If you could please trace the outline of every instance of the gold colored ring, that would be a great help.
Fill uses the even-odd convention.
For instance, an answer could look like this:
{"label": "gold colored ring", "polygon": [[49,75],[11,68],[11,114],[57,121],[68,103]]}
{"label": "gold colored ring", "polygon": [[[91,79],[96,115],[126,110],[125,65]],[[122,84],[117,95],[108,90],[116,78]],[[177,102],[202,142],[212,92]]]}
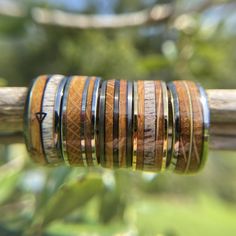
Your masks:
{"label": "gold colored ring", "polygon": [[162,81],[161,84],[162,89],[163,93],[163,107],[164,125],[164,132],[163,153],[163,157],[162,162],[161,171],[164,171],[166,168],[167,161],[168,149],[168,138],[169,120],[169,111],[168,106],[169,108],[168,99],[168,93],[166,83]]}
{"label": "gold colored ring", "polygon": [[137,83],[135,80],[133,83],[133,94],[134,100],[133,102],[134,106],[133,121],[133,160],[132,162],[133,170],[136,170],[137,158],[137,124],[138,108],[138,98],[137,87]]}

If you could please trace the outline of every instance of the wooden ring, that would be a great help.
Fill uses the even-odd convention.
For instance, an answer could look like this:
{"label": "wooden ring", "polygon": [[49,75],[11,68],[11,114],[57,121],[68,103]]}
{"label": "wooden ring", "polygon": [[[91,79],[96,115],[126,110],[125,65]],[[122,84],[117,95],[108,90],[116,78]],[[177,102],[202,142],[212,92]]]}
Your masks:
{"label": "wooden ring", "polygon": [[75,165],[84,166],[84,161],[82,157],[81,142],[81,120],[82,100],[82,96],[85,84],[87,77],[83,76],[74,76],[69,78],[65,88],[63,99],[62,111],[61,116],[62,114],[62,131],[63,143],[62,147],[64,160],[67,165]]}
{"label": "wooden ring", "polygon": [[32,159],[36,162],[44,165],[48,164],[47,160],[46,160],[43,148],[42,139],[41,127],[42,121],[45,117],[45,116],[42,112],[42,103],[44,91],[49,77],[50,76],[44,75],[37,77],[33,82],[28,92],[25,108],[24,126],[24,130],[26,145],[28,151]]}
{"label": "wooden ring", "polygon": [[106,100],[106,95],[107,85],[107,81],[104,81],[102,84],[100,94],[99,111],[99,144],[100,162],[103,167],[106,163],[105,148],[105,118]]}
{"label": "wooden ring", "polygon": [[106,98],[105,119],[105,151],[106,161],[105,166],[108,168],[112,168],[113,166],[113,145],[114,139],[113,128],[114,120],[113,122],[114,110],[114,102],[115,84],[115,80],[109,80],[107,81]]}

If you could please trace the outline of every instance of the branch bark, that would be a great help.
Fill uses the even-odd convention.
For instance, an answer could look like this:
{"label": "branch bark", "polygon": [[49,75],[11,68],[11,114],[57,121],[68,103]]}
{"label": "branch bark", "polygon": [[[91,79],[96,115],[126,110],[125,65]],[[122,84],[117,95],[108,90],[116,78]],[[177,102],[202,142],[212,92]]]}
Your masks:
{"label": "branch bark", "polygon": [[[210,148],[216,150],[236,150],[236,90],[207,90],[211,115],[210,138]],[[23,124],[24,106],[27,90],[26,88],[11,88],[0,88],[0,143],[6,143],[4,144],[15,143],[24,143],[22,132],[23,134]]]}
{"label": "branch bark", "polygon": [[2,0],[0,3],[0,15],[14,17],[24,17],[31,16],[33,21],[38,24],[55,26],[78,29],[87,29],[91,28],[96,29],[103,29],[108,28],[112,29],[130,27],[140,26],[152,24],[157,24],[170,19],[174,20],[184,14],[191,14],[195,12],[201,12],[207,9],[213,5],[220,4],[210,0],[206,0],[190,8],[182,10],[175,10],[175,4],[157,4],[150,8],[146,9],[136,12],[114,15],[89,15],[72,13],[60,10],[56,10],[36,7],[28,10],[26,9],[20,4],[14,1],[10,1]]}

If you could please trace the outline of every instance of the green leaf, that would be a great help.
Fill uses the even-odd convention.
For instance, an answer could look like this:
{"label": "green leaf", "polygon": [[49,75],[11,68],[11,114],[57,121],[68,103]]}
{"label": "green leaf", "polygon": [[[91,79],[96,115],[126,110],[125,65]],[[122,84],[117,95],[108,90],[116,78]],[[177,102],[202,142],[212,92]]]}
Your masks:
{"label": "green leaf", "polygon": [[82,206],[87,202],[95,195],[99,193],[103,190],[103,184],[102,180],[99,176],[95,175],[89,175],[89,176],[80,180],[74,181],[63,186],[53,195],[45,205],[43,209],[38,213],[36,211],[36,216],[35,220],[33,224],[39,224],[43,227],[45,227],[53,221],[57,219],[63,218],[69,214],[76,209]]}

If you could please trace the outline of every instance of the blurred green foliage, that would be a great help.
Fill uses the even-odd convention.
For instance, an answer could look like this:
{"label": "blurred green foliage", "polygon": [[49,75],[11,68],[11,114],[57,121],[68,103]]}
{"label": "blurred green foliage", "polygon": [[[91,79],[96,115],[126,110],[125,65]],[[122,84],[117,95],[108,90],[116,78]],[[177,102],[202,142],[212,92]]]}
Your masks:
{"label": "blurred green foliage", "polygon": [[[0,235],[146,235],[164,235],[168,236],[187,235],[236,235],[236,160],[234,152],[210,152],[208,161],[204,170],[196,176],[179,176],[168,173],[156,175],[148,173],[136,173],[125,170],[111,171],[99,168],[90,169],[58,167],[54,168],[44,168],[37,166],[30,161],[23,145],[0,146]],[[189,79],[198,81],[208,88],[236,88],[235,74],[236,48],[235,13],[229,6],[216,10],[212,7],[202,12],[193,12],[157,25],[111,30],[79,30],[37,25],[28,17],[18,19],[0,16],[0,86],[26,86],[31,79],[38,75],[47,73],[98,75],[105,78],[144,79],[161,79],[167,81],[177,79]],[[85,13],[108,12],[117,13],[135,11],[153,5],[156,1],[111,1],[105,9],[101,8],[107,4],[103,1],[95,1],[89,0],[80,11]],[[66,6],[55,1],[29,1],[20,1],[29,9],[36,4],[49,7],[68,8],[76,1],[64,1]],[[177,9],[184,9],[188,5],[193,5],[198,2],[182,0],[176,3]]]}

